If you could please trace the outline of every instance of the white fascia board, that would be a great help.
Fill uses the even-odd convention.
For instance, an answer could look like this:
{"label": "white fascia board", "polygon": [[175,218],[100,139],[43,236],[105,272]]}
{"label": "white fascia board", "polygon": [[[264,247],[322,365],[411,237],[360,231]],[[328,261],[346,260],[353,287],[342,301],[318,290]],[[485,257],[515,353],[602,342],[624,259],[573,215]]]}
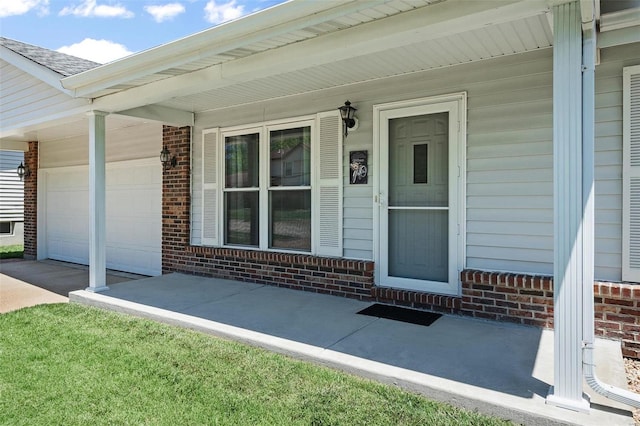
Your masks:
{"label": "white fascia board", "polygon": [[101,110],[115,113],[162,102],[172,98],[200,92],[219,87],[223,87],[236,82],[222,80],[221,66],[217,65],[205,69],[147,84],[142,86],[94,99],[93,106]]}
{"label": "white fascia board", "polygon": [[405,45],[421,40],[435,39],[486,26],[545,13],[549,10],[546,0],[505,0],[469,2],[464,0],[450,0],[445,2],[387,18],[278,48],[190,73],[173,77],[95,99],[94,106],[103,110],[126,109],[165,101],[174,97],[186,96],[235,84],[282,73],[330,63]]}
{"label": "white fascia board", "polygon": [[174,126],[194,126],[194,114],[190,112],[162,106],[158,105],[146,105],[148,106],[139,107],[117,112],[118,115],[133,117],[142,119],[162,122],[162,123]]}
{"label": "white fascia board", "polygon": [[10,64],[18,68],[28,74],[40,80],[67,95],[72,96],[72,93],[64,88],[61,83],[62,75],[30,60],[23,56],[3,46],[0,46],[0,59],[4,60]]}
{"label": "white fascia board", "polygon": [[208,57],[253,43],[277,36],[379,4],[383,4],[386,0],[364,0],[318,1],[293,0],[288,2],[244,17],[169,43],[63,79],[62,83],[65,88],[73,90],[76,96],[88,96],[103,89],[130,81],[170,68],[177,67],[188,62]]}

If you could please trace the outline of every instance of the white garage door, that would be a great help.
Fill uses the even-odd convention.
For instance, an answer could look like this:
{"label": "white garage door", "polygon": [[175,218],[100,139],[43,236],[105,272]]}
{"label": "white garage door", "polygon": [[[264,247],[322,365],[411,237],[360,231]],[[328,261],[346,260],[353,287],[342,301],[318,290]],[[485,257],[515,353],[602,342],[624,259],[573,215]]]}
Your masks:
{"label": "white garage door", "polygon": [[[106,258],[107,268],[116,270],[149,275],[161,275],[161,218],[162,168],[156,157],[152,159],[136,160],[107,164],[106,173],[106,212],[107,216],[106,231],[107,237]],[[42,170],[42,183],[46,189],[44,196],[44,206],[40,206],[39,210],[44,212],[44,232],[46,236],[46,258],[84,264],[89,263],[89,221],[88,166],[49,169]]]}

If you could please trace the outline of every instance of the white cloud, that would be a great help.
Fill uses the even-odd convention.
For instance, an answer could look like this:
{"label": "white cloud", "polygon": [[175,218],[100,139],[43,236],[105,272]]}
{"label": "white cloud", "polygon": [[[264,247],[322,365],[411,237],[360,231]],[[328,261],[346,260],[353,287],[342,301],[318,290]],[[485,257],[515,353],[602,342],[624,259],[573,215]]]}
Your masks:
{"label": "white cloud", "polygon": [[176,16],[180,14],[185,12],[185,8],[182,4],[178,3],[171,3],[163,5],[152,5],[144,7],[145,11],[152,15],[155,21],[159,23],[172,19]]}
{"label": "white cloud", "polygon": [[98,40],[87,38],[82,41],[68,46],[62,46],[56,51],[71,55],[103,64],[130,55],[135,52],[129,51],[124,45],[107,40]]}
{"label": "white cloud", "polygon": [[74,7],[68,6],[62,9],[59,13],[60,16],[68,15],[72,15],[80,17],[128,18],[132,18],[135,14],[120,4],[109,5],[97,4],[97,0],[85,0],[81,4]]}
{"label": "white cloud", "polygon": [[0,0],[0,18],[5,17],[18,15],[22,15],[32,10],[36,9],[39,15],[45,15],[49,13],[49,0]]}
{"label": "white cloud", "polygon": [[244,5],[237,5],[235,0],[228,1],[227,3],[217,4],[215,0],[210,0],[205,7],[205,19],[212,24],[217,24],[235,19],[243,15],[244,13]]}

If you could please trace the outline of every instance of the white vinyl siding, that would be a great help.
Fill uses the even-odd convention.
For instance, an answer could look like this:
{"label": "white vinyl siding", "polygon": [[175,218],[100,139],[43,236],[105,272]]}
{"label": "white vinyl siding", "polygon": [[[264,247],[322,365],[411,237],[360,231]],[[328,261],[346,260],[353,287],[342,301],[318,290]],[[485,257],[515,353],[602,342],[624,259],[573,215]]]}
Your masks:
{"label": "white vinyl siding", "polygon": [[635,67],[625,68],[623,76],[623,204],[623,259],[622,280],[640,282],[640,65]]}
{"label": "white vinyl siding", "polygon": [[19,151],[0,150],[0,222],[8,222],[23,221],[24,213],[24,184],[19,178],[17,174],[17,168],[24,160],[24,153]]}
{"label": "white vinyl siding", "polygon": [[[465,90],[468,95],[466,231],[466,267],[494,271],[551,274],[553,270],[553,234],[552,49],[544,50],[398,77],[352,85],[341,91],[317,92],[248,107],[205,113],[197,117],[200,127],[205,123],[241,124],[240,120],[253,121],[277,119],[292,115],[327,111],[342,105],[348,97],[358,109],[359,128],[349,134],[343,143],[343,258],[373,259],[373,183],[377,176],[379,165],[373,162],[372,128],[374,104],[419,98]],[[595,278],[602,280],[621,281],[622,249],[622,67],[640,64],[639,44],[631,44],[601,50],[601,63],[596,70],[596,205]],[[369,180],[367,185],[350,185],[347,174],[349,151],[369,151]],[[197,198],[194,194],[194,215],[198,212]],[[199,219],[194,216],[194,228],[198,226]]]}
{"label": "white vinyl siding", "polygon": [[622,233],[623,201],[623,182],[622,178],[623,156],[623,67],[640,64],[640,44],[632,44],[623,46],[601,50],[601,63],[596,68],[596,75],[595,148],[596,152],[595,161],[595,210],[595,279],[617,281],[622,280],[622,249],[624,242]]}
{"label": "white vinyl siding", "polygon": [[2,95],[0,101],[0,116],[2,116],[2,127],[7,130],[16,124],[40,120],[44,117],[87,105],[88,101],[84,99],[74,99],[46,83],[32,76],[3,60],[0,60],[0,73],[2,77]]}

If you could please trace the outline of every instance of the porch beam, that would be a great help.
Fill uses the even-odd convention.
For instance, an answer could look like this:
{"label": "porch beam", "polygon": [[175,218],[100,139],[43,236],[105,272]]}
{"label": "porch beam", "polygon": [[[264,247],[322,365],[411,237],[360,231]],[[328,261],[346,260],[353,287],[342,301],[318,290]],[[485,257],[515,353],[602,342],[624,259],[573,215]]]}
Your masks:
{"label": "porch beam", "polygon": [[117,112],[118,115],[128,116],[148,120],[158,121],[168,125],[171,125],[176,127],[189,126],[194,126],[194,115],[192,112],[166,107],[159,105],[146,105],[148,106],[139,107]]}
{"label": "porch beam", "polygon": [[27,152],[29,149],[28,142],[24,141],[14,140],[0,140],[0,150],[4,150],[19,151]]}
{"label": "porch beam", "polygon": [[582,27],[579,1],[553,6],[554,25],[553,96],[554,196],[554,384],[547,398],[547,403],[577,411],[588,411],[590,407],[582,392],[583,375],[582,356],[583,328],[583,266],[584,241],[582,232],[584,223],[582,193],[583,189],[582,110]]}
{"label": "porch beam", "polygon": [[105,122],[106,113],[99,111],[92,111],[88,113],[89,129],[89,220],[89,284],[88,291],[97,292],[108,290],[106,283],[106,178],[105,135],[106,131]]}
{"label": "porch beam", "polygon": [[611,47],[627,44],[637,43],[640,42],[640,24],[634,27],[628,27],[600,33],[597,43],[597,47],[601,49]]}

